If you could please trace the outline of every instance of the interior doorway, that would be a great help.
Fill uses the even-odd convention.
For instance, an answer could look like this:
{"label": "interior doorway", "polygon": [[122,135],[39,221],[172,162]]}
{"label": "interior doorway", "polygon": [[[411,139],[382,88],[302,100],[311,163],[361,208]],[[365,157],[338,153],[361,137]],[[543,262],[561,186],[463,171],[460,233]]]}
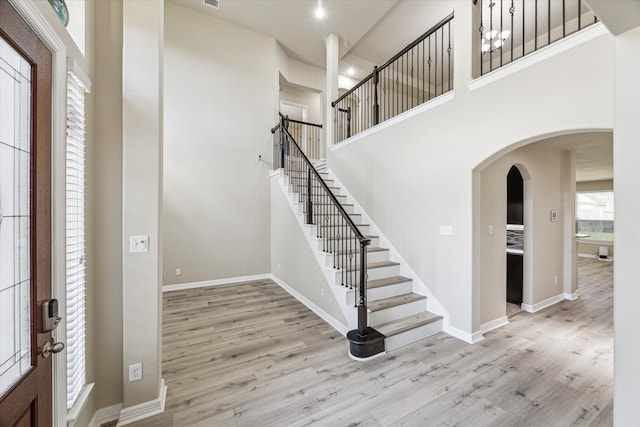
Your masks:
{"label": "interior doorway", "polygon": [[506,291],[507,313],[508,316],[520,311],[523,300],[523,269],[524,247],[524,180],[516,165],[512,166],[507,175],[507,209],[506,244]]}

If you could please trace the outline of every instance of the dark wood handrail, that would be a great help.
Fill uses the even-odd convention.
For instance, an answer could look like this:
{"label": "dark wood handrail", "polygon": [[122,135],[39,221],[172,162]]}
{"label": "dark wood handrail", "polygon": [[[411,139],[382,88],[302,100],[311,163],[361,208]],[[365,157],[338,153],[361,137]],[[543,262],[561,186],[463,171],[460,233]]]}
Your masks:
{"label": "dark wood handrail", "polygon": [[352,88],[341,96],[336,100],[332,102],[332,107],[334,107],[341,101],[351,94],[368,81],[372,79],[376,73],[378,73],[389,66],[424,40],[430,36],[454,18],[454,11],[415,40],[409,44],[403,49],[382,65],[374,67],[374,71],[363,79]]}
{"label": "dark wood handrail", "polygon": [[364,236],[332,192],[327,185],[308,158],[304,153],[287,129],[283,126],[277,125],[274,129],[281,127],[281,131],[284,130],[289,137],[289,141],[295,145],[299,151],[304,161],[312,172],[338,210],[338,211],[344,219],[349,227],[350,227],[361,244],[365,246],[371,244],[371,239]]}

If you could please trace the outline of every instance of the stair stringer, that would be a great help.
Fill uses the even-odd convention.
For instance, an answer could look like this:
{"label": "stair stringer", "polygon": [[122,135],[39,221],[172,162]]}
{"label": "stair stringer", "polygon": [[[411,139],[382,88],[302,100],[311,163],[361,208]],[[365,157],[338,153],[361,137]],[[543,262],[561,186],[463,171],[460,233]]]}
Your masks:
{"label": "stair stringer", "polygon": [[[296,199],[297,195],[289,191],[288,187],[287,178],[282,169],[278,170],[278,183],[285,196],[304,235],[309,248],[313,254],[320,267],[336,301],[347,321],[347,331],[352,330],[357,328],[357,311],[354,305],[355,299],[355,291],[336,285],[336,270],[330,267],[326,267],[326,260],[325,255],[314,247],[314,238],[311,231],[315,230],[315,225],[309,225],[305,223],[304,214],[299,211],[294,207],[301,203]],[[337,331],[346,336],[343,331]]]}
{"label": "stair stringer", "polygon": [[413,280],[413,292],[427,297],[427,310],[443,317],[443,331],[455,336],[459,335],[455,331],[451,331],[449,313],[427,286],[410,266],[410,265],[375,223],[372,219],[339,179],[328,167],[323,168],[340,189],[342,194],[347,196],[347,202],[354,205],[355,210],[362,215],[363,222],[369,224],[371,233],[377,235],[379,238],[380,245],[386,247],[389,251],[389,260],[400,263],[400,274]]}

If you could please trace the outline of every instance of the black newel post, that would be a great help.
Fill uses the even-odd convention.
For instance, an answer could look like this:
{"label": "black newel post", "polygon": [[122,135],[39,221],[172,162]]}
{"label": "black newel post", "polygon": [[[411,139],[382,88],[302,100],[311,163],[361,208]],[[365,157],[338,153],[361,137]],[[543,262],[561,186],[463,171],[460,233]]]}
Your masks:
{"label": "black newel post", "polygon": [[373,117],[373,125],[377,125],[379,122],[379,115],[378,92],[378,86],[379,78],[378,67],[374,65],[373,76],[374,94]]}
{"label": "black newel post", "polygon": [[307,178],[307,197],[306,204],[307,210],[306,208],[307,214],[306,223],[309,224],[313,224],[313,213],[312,196],[311,173],[311,169],[308,169]]}

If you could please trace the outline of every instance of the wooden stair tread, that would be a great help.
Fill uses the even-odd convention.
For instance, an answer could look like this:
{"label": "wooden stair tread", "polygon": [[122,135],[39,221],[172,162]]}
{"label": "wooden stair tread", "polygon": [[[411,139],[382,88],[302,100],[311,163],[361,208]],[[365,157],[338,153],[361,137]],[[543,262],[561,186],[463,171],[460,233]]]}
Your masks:
{"label": "wooden stair tread", "polygon": [[[376,252],[389,251],[389,249],[375,246],[367,246],[367,253],[372,252]],[[335,252],[339,255],[350,252],[347,250],[343,250],[341,251],[337,251]],[[354,251],[354,253],[359,254],[360,252],[360,248],[361,247],[357,246]]]}
{"label": "wooden stair tread", "polygon": [[[338,238],[334,237],[326,237],[322,239],[333,240],[346,240],[342,237]],[[369,239],[373,239],[378,238],[378,236],[372,235],[364,235],[362,236]]]}
{"label": "wooden stair tread", "polygon": [[430,312],[426,311],[418,314],[387,322],[382,324],[373,326],[375,329],[387,337],[395,335],[441,320],[443,317]]}
{"label": "wooden stair tread", "polygon": [[[367,264],[367,269],[369,270],[377,268],[380,268],[396,266],[400,265],[399,263],[390,261],[381,261],[379,262],[372,262]],[[345,270],[349,271],[360,270],[360,266],[359,265],[355,265],[350,267]]]}
{"label": "wooden stair tread", "polygon": [[[369,289],[386,286],[403,283],[412,281],[412,279],[403,276],[397,275],[398,276],[393,276],[380,279],[368,280],[367,283],[367,288]],[[382,250],[387,250],[386,248]]]}
{"label": "wooden stair tread", "polygon": [[[340,227],[349,227],[345,224],[338,225],[336,224],[326,224],[328,225],[323,225],[320,227],[329,227],[333,228]],[[353,224],[357,227],[361,227],[370,226],[370,224],[365,224],[355,223]],[[314,224],[312,225],[316,225],[318,224]]]}
{"label": "wooden stair tread", "polygon": [[369,301],[368,306],[369,311],[372,312],[378,311],[397,306],[422,300],[426,300],[426,296],[419,295],[414,293],[409,293],[396,296],[382,299],[374,301]]}

